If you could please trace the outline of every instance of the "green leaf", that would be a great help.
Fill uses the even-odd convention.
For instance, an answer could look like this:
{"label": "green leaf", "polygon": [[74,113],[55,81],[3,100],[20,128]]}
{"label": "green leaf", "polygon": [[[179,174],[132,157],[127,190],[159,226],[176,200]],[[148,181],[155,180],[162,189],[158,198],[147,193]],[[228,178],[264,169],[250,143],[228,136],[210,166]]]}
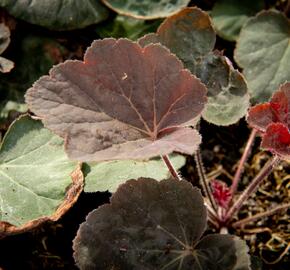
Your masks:
{"label": "green leaf", "polygon": [[240,118],[245,115],[249,106],[249,95],[247,89],[247,85],[242,75],[236,70],[232,66],[226,58],[218,53],[217,52],[209,54],[197,65],[196,74],[207,86],[209,90],[207,95],[208,99],[205,110],[203,111],[202,116],[205,120],[213,124],[226,126],[238,122]]}
{"label": "green leaf", "polygon": [[211,123],[218,125],[229,125],[235,123],[246,114],[249,103],[249,96],[247,92],[247,85],[242,75],[236,70],[235,70],[230,62],[221,52],[213,51],[216,36],[208,14],[197,8],[187,8],[174,15],[166,19],[159,27],[156,34],[152,33],[140,38],[138,42],[141,46],[145,46],[151,43],[160,43],[167,47],[183,61],[184,65],[206,85],[208,90],[208,102],[202,115],[204,119]]}
{"label": "green leaf", "polygon": [[150,32],[156,31],[156,30],[160,23],[160,20],[150,21],[146,21],[125,16],[119,15],[113,20],[107,21],[96,26],[96,31],[101,38],[113,37],[114,38],[126,37],[132,40],[136,40],[140,37]]}
{"label": "green leaf", "polygon": [[243,72],[248,82],[249,88],[253,101],[261,103],[267,101],[271,97],[273,93],[280,85],[286,81],[290,81],[290,45],[289,41],[290,35],[290,25],[289,21],[282,13],[274,11],[263,11],[253,18],[249,19],[242,29],[240,35],[235,52],[235,58],[238,64],[243,68]]}
{"label": "green leaf", "polygon": [[[63,150],[63,140],[43,127],[41,122],[33,120],[27,116],[24,116],[14,122],[6,134],[2,143],[0,154],[0,234],[6,231],[8,222],[10,228],[12,226],[24,228],[30,221],[38,222],[37,219],[43,219],[61,212],[60,205],[64,206],[64,201],[68,204],[73,203],[69,200],[75,200],[81,190],[81,183],[77,182],[77,189],[72,197],[66,197],[67,190],[72,184],[72,180],[71,174],[77,167],[77,163],[69,161]],[[26,226],[31,227],[33,223]]]}
{"label": "green leaf", "polygon": [[181,269],[186,270],[215,270],[219,269],[236,270],[250,270],[247,244],[233,235],[212,234],[201,238],[206,226],[206,208],[199,190],[186,181],[166,180],[158,181],[148,178],[141,178],[137,180],[130,180],[120,186],[111,198],[110,204],[106,204],[91,212],[84,223],[79,228],[73,247],[75,251],[74,256],[77,264],[81,270],[101,269],[106,270],[116,269],[169,270]]}
{"label": "green leaf", "polygon": [[108,10],[101,4],[99,0],[67,0],[63,1],[55,0],[44,1],[16,0],[0,0],[0,6],[5,8],[9,13],[15,17],[26,21],[30,23],[35,24],[54,30],[66,30],[79,29],[94,24],[98,23],[106,19],[108,15]]}
{"label": "green leaf", "polygon": [[264,5],[264,0],[254,0],[256,1],[248,0],[239,1],[233,0],[218,0],[215,4],[211,13],[214,25],[218,35],[227,40],[232,41],[236,41],[239,35],[241,29],[243,25],[247,20],[250,17],[254,15],[259,11],[263,9]]}
{"label": "green leaf", "polygon": [[[93,164],[94,163],[84,164],[83,169],[85,176],[85,186],[84,191],[87,192],[106,191],[115,192],[119,185],[130,179],[136,179],[134,178],[144,177],[153,178],[157,180],[161,180],[169,177],[168,169],[164,163],[162,159],[158,158],[145,161],[136,161],[132,160],[104,162]],[[185,157],[178,155],[171,155],[170,159],[175,169],[181,168],[185,163]]]}
{"label": "green leaf", "polygon": [[162,0],[158,1],[154,0],[142,0],[144,1],[136,0],[102,0],[107,6],[119,14],[130,16],[141,19],[149,19],[164,18],[169,16],[177,12],[183,8],[187,6],[190,0],[173,0],[175,1]]}

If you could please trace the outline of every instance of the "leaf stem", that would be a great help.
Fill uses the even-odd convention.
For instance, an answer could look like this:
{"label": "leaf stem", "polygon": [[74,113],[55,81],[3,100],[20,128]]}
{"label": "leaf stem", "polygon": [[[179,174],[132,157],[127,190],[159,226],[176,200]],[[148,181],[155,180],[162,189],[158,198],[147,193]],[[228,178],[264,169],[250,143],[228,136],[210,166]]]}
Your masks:
{"label": "leaf stem", "polygon": [[274,168],[275,167],[279,164],[280,160],[279,156],[275,156],[269,160],[260,171],[258,174],[243,192],[238,199],[232,206],[227,213],[225,217],[225,222],[228,222],[233,216],[235,214],[239,211],[245,201],[254,193],[255,193],[258,188],[258,187],[265,178],[270,175]]}
{"label": "leaf stem", "polygon": [[204,200],[204,203],[207,209],[208,215],[209,216],[217,222],[220,223],[220,220],[218,216],[212,208],[207,202],[208,201]]}
{"label": "leaf stem", "polygon": [[208,199],[215,213],[217,213],[217,206],[212,194],[212,192],[208,182],[203,164],[200,150],[199,148],[195,153],[194,156],[200,181],[202,189],[203,192]]}
{"label": "leaf stem", "polygon": [[161,156],[164,162],[168,168],[171,175],[177,180],[182,180],[182,178],[175,169],[168,156],[169,155],[163,155]]}
{"label": "leaf stem", "polygon": [[270,216],[282,210],[286,209],[290,207],[290,203],[287,203],[273,208],[267,211],[253,215],[254,216],[248,217],[233,223],[232,226],[234,228],[243,227],[247,224],[256,220],[259,219]]}
{"label": "leaf stem", "polygon": [[248,139],[245,149],[241,158],[239,162],[239,164],[235,174],[234,177],[231,187],[231,191],[232,197],[232,199],[236,191],[242,174],[244,170],[244,166],[251,152],[252,146],[253,143],[257,133],[256,129],[253,129]]}

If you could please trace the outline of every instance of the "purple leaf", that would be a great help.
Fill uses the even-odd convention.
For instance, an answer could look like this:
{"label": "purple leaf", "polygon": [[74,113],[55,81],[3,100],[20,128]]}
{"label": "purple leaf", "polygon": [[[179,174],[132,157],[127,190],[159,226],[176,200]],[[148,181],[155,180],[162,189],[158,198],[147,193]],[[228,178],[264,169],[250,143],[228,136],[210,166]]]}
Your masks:
{"label": "purple leaf", "polygon": [[85,54],[84,61],[67,61],[51,69],[50,75],[40,78],[26,94],[26,100],[31,110],[44,121],[45,126],[66,139],[66,149],[70,158],[85,161],[96,161],[118,159],[143,159],[162,154],[168,154],[174,151],[191,154],[195,151],[200,141],[200,137],[196,131],[186,126],[192,125],[203,110],[206,100],[206,88],[199,80],[183,67],[182,63],[165,48],[160,45],[150,45],[143,48],[136,43],[125,39],[106,39],[95,41]]}
{"label": "purple leaf", "polygon": [[158,269],[209,270],[223,269],[234,270],[250,270],[249,263],[248,249],[244,241],[240,240],[236,236],[213,234],[200,239],[206,227],[206,210],[199,190],[186,181],[164,180],[159,182],[149,178],[141,178],[137,180],[130,180],[120,186],[111,199],[111,203],[102,206],[90,213],[85,221],[80,227],[74,242],[74,257],[79,268],[83,270],[99,269],[106,270],[115,269],[154,270]]}

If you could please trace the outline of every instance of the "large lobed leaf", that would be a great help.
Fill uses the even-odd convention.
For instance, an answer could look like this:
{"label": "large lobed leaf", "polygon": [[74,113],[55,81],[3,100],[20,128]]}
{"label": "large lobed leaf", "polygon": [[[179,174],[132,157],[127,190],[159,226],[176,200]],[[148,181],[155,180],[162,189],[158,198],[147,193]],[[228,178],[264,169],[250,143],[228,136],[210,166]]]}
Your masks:
{"label": "large lobed leaf", "polygon": [[[8,46],[10,42],[10,32],[9,28],[4,25],[6,24],[1,23],[0,26],[0,55],[5,51]],[[8,72],[14,67],[14,63],[11,61],[5,58],[0,56],[0,72],[4,73]]]}
{"label": "large lobed leaf", "polygon": [[40,78],[26,94],[26,100],[31,110],[43,119],[44,125],[66,139],[66,150],[71,159],[86,161],[97,161],[123,159],[145,159],[160,155],[168,154],[174,151],[189,154],[193,153],[200,142],[200,137],[195,130],[186,126],[193,124],[203,109],[206,101],[206,87],[187,70],[183,69],[182,63],[166,49],[160,45],[151,45],[141,48],[138,44],[126,39],[106,39],[95,41],[85,54],[84,61],[68,61],[55,67],[50,71],[50,75]]}
{"label": "large lobed leaf", "polygon": [[256,1],[248,0],[239,1],[233,0],[219,0],[216,1],[211,14],[215,28],[220,36],[225,39],[231,41],[236,41],[239,35],[241,29],[244,24],[248,19],[250,17],[254,15],[259,11],[263,9],[264,5],[264,0],[254,0]]}
{"label": "large lobed leaf", "polygon": [[102,0],[104,4],[105,4],[110,8],[120,14],[130,16],[141,19],[151,19],[162,18],[167,17],[177,12],[184,7],[186,7],[191,0],[158,0],[160,1],[152,0],[111,0]]}
{"label": "large lobed leaf", "polygon": [[106,7],[101,4],[99,0],[64,0],[66,1],[52,0],[47,1],[41,0],[34,1],[28,0],[0,0],[0,6],[6,9],[9,13],[17,18],[24,20],[30,23],[46,27],[53,30],[69,30],[83,28],[92,24],[95,24],[106,19],[108,15],[108,11]]}
{"label": "large lobed leaf", "polygon": [[56,220],[73,205],[82,190],[83,179],[82,174],[76,162],[69,161],[63,150],[63,140],[43,127],[40,121],[36,121],[27,116],[24,116],[14,122],[6,134],[2,143],[0,154],[0,238],[5,235],[24,231],[36,226],[42,222],[48,220]]}
{"label": "large lobed leaf", "polygon": [[229,125],[235,123],[246,114],[249,104],[249,96],[247,92],[247,85],[242,75],[229,63],[228,59],[218,52],[213,52],[216,37],[209,15],[198,8],[186,8],[178,13],[168,18],[161,24],[156,33],[149,34],[139,39],[139,43],[143,46],[153,43],[160,43],[167,47],[181,59],[186,67],[194,74],[201,79],[208,89],[208,102],[202,116],[209,122],[219,125]]}
{"label": "large lobed leaf", "polygon": [[262,132],[263,137],[261,146],[265,149],[270,151],[280,156],[285,159],[290,159],[290,91],[290,82],[280,86],[279,90],[275,92],[270,101],[271,102],[260,104],[255,106],[250,109],[248,115],[247,120],[251,126]]}
{"label": "large lobed leaf", "polygon": [[127,270],[181,269],[188,270],[194,269],[199,270],[250,270],[246,244],[235,236],[215,234],[208,235],[200,239],[206,227],[206,209],[201,195],[197,188],[193,188],[191,184],[185,181],[168,180],[158,181],[148,178],[141,178],[137,180],[130,180],[119,187],[112,197],[110,204],[103,205],[89,214],[85,222],[81,225],[74,242],[74,257],[78,266],[83,270],[101,269],[106,270],[112,269]]}
{"label": "large lobed leaf", "polygon": [[[158,180],[160,180],[168,178],[170,174],[167,167],[164,162],[161,158],[156,158],[148,160],[141,161],[131,160],[125,160],[113,161],[94,163],[85,163],[82,168],[84,172],[85,176],[85,185],[84,190],[85,192],[108,191],[112,193],[116,191],[119,185],[130,179],[134,179],[142,177],[151,178]],[[185,163],[185,157],[178,155],[171,155],[170,160],[175,169],[181,168]]]}
{"label": "large lobed leaf", "polygon": [[279,85],[290,79],[290,46],[289,42],[290,34],[290,25],[289,20],[283,14],[276,11],[263,11],[253,18],[249,19],[242,29],[235,52],[235,58],[238,64],[243,68],[243,72],[248,82],[251,95],[254,102],[266,102],[272,95]]}

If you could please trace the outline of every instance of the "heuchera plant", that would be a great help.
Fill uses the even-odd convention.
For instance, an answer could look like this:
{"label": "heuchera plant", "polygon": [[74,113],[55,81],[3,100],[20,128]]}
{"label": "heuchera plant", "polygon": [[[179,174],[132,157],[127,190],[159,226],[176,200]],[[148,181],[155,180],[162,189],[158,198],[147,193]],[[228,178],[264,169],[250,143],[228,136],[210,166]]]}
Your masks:
{"label": "heuchera plant", "polygon": [[[209,235],[201,238],[206,226],[206,218],[218,230],[227,232],[227,228],[242,226],[246,220],[232,221],[245,201],[257,188],[260,183],[282,159],[289,159],[289,83],[284,84],[268,104],[254,106],[249,112],[248,121],[254,127],[236,173],[231,188],[215,180],[210,187],[203,167],[199,147],[202,138],[194,127],[201,117],[215,124],[226,125],[234,123],[246,114],[249,98],[243,77],[220,52],[213,51],[215,36],[208,16],[199,9],[188,8],[165,20],[156,33],[145,36],[136,43],[125,39],[107,39],[95,41],[85,54],[84,61],[68,61],[52,68],[49,75],[40,78],[26,94],[26,100],[31,111],[42,120],[46,127],[65,139],[65,150],[71,159],[79,161],[97,161],[125,159],[146,159],[161,155],[170,172],[175,180],[182,180],[169,160],[168,153],[177,152],[195,156],[205,200],[206,212],[200,193],[185,181],[166,180],[158,182],[152,179],[131,180],[120,186],[111,199],[111,203],[103,206],[92,212],[81,226],[74,243],[76,263],[82,269],[251,269],[245,243],[231,235]],[[274,153],[274,157],[265,166],[236,200],[235,195],[243,168],[256,134],[256,128],[263,133],[262,147]],[[290,205],[283,205],[263,214],[266,216]],[[236,114],[231,115],[237,106],[241,107]],[[216,117],[215,112],[223,110],[222,113]],[[202,46],[210,39],[208,46]],[[184,44],[179,43],[182,36]],[[254,215],[251,220],[259,218]]]}
{"label": "heuchera plant", "polygon": [[[126,159],[132,158],[139,159],[162,155],[173,176],[179,178],[166,155],[174,151],[190,154],[195,152],[200,141],[200,135],[188,125],[196,124],[196,118],[200,115],[206,101],[206,88],[199,80],[183,67],[181,62],[163,46],[151,44],[143,48],[138,44],[125,39],[107,39],[95,41],[85,54],[84,61],[68,61],[53,68],[48,76],[43,77],[26,93],[26,100],[31,110],[41,117],[46,126],[66,139],[66,151],[71,158],[83,161],[91,160]],[[109,219],[105,230],[111,231],[113,238],[106,236],[111,246],[114,259],[111,263],[98,261],[99,255],[107,249],[105,242],[101,252],[94,254],[95,246],[87,245],[81,237],[76,248],[76,259],[82,269],[95,269],[92,262],[101,263],[103,269],[111,269],[112,264],[123,269],[131,269],[137,265],[151,269],[159,265],[165,269],[171,269],[178,264],[181,270],[198,264],[202,270],[215,265],[219,260],[222,268],[223,248],[215,248],[211,241],[197,242],[205,228],[206,215],[187,211],[188,207],[176,210],[168,208],[168,204],[174,199],[165,189],[164,196],[154,183],[146,182],[139,192],[135,191],[125,195],[136,210],[132,212],[132,217],[142,224],[131,224],[128,214],[123,210],[116,215],[107,213]],[[233,237],[225,236],[226,249],[231,249],[233,256],[229,253],[225,263],[227,269],[239,269],[237,258],[241,245],[236,245]],[[210,259],[201,259],[197,245],[208,246]],[[176,246],[171,247],[168,237],[180,244],[182,235],[186,235],[188,243],[184,242],[178,250]],[[177,182],[171,180],[169,183],[173,183],[172,192],[178,194],[177,186],[183,187],[185,181]],[[128,240],[124,235],[110,230],[111,226],[128,231]],[[125,226],[118,223],[119,215],[129,224]],[[184,219],[196,217],[190,224],[183,225]],[[164,204],[165,217],[157,210]],[[134,240],[137,235],[141,235],[139,247]],[[155,238],[149,231],[149,224],[156,233]],[[124,196],[121,188],[114,196]],[[244,269],[249,269],[248,259],[242,260],[246,265]],[[197,194],[193,194],[188,200],[192,203]],[[142,200],[143,196],[153,196],[152,200],[146,199]],[[191,229],[197,236],[187,236]],[[131,182],[128,186],[140,185],[139,182]],[[178,202],[184,200],[184,196],[180,193]],[[175,233],[177,228],[182,229],[183,234]],[[200,225],[200,229],[194,230],[195,223]],[[104,220],[98,220],[95,224],[103,224]],[[116,256],[120,252],[128,255]],[[217,250],[218,255],[209,250]],[[166,227],[167,222],[174,224]],[[176,216],[171,217],[172,210]],[[94,232],[99,233],[98,227]],[[147,210],[141,211],[143,206]],[[184,217],[180,216],[184,210]],[[130,231],[134,232],[132,238]],[[102,235],[106,235],[102,229]]]}

